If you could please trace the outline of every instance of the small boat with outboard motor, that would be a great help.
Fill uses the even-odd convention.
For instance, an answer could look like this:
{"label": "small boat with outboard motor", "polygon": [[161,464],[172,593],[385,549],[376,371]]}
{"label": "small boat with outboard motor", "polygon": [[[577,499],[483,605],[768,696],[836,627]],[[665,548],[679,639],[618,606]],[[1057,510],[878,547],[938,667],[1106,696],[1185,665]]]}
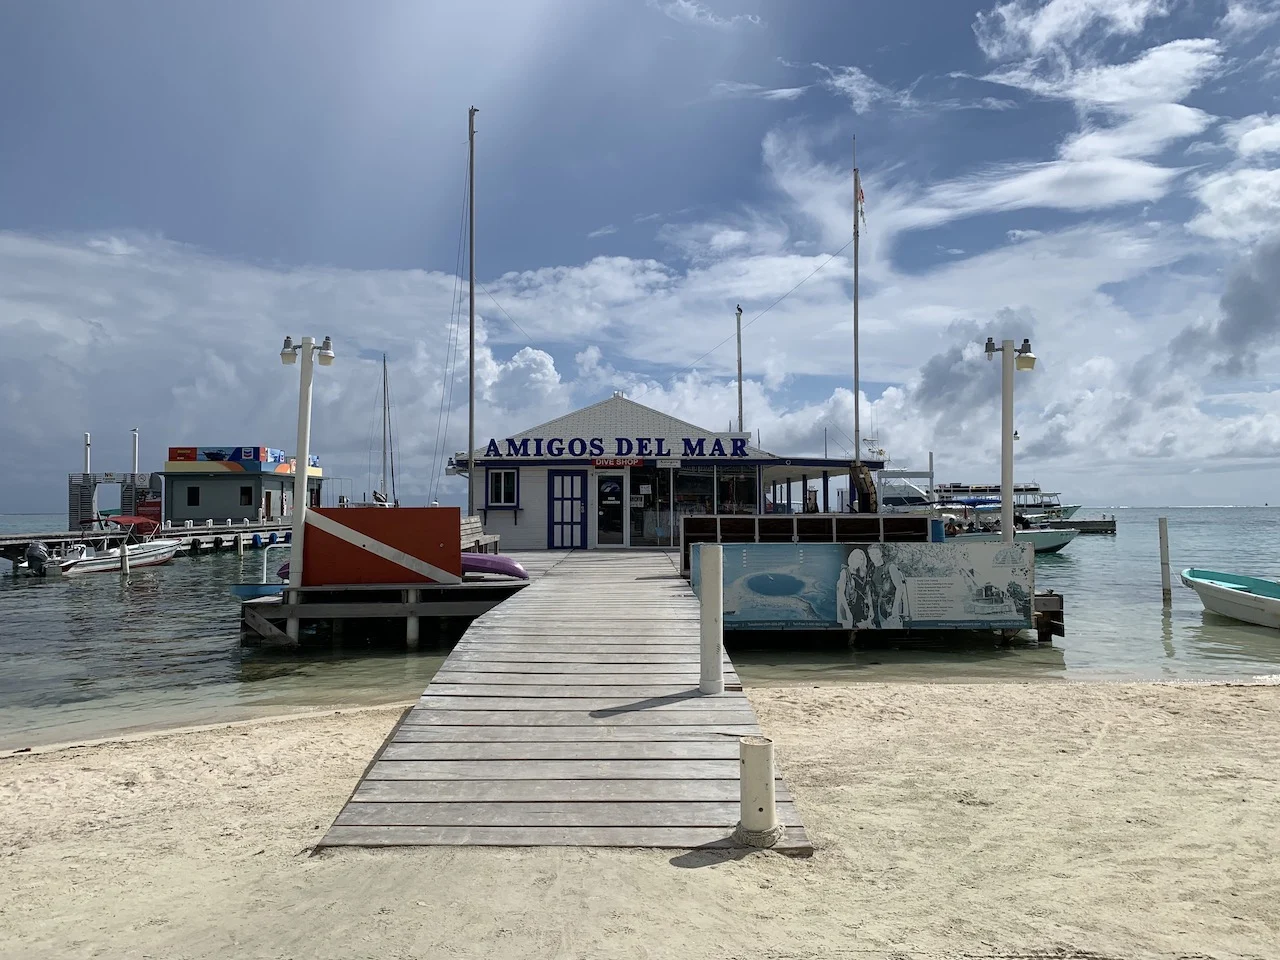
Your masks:
{"label": "small boat with outboard motor", "polygon": [[[26,551],[25,560],[29,572],[38,576],[70,576],[91,573],[120,572],[126,554],[130,570],[169,563],[182,546],[182,540],[155,537],[160,525],[153,519],[135,516],[118,516],[103,519],[104,535],[100,545],[92,540],[68,544],[62,553],[53,554],[43,542],[32,543]],[[109,545],[122,531],[125,539],[116,546]]]}

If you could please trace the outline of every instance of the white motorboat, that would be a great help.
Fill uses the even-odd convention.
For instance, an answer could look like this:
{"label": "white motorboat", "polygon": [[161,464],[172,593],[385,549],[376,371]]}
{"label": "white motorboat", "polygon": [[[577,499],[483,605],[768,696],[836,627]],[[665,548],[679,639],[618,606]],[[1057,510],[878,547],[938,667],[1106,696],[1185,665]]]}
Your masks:
{"label": "white motorboat", "polygon": [[[117,547],[108,546],[109,539],[105,537],[100,547],[92,543],[70,544],[63,555],[49,557],[42,562],[43,575],[70,576],[88,573],[120,572],[123,562],[122,553],[127,554],[130,570],[164,564],[172,560],[182,545],[181,539],[155,538],[154,534],[158,526],[155,521],[140,517],[114,517],[104,522],[116,525],[126,532],[126,540]],[[143,538],[130,543],[139,534]]]}
{"label": "white motorboat", "polygon": [[1193,568],[1181,570],[1180,578],[1183,584],[1196,592],[1206,611],[1240,621],[1280,630],[1280,583],[1266,579]]}
{"label": "white motorboat", "polygon": [[[1056,529],[1040,528],[1038,529],[1020,529],[1015,532],[1015,540],[1019,542],[1031,542],[1036,554],[1052,553],[1060,551],[1078,535],[1079,531],[1075,529]],[[960,542],[999,542],[1002,538],[999,530],[993,531],[967,532],[954,535],[946,539]]]}

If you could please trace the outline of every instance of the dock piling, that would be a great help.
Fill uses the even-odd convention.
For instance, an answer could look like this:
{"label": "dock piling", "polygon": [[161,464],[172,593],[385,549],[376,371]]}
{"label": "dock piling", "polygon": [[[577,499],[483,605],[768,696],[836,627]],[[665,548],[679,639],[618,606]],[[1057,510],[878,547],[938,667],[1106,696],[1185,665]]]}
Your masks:
{"label": "dock piling", "polygon": [[700,547],[700,678],[699,691],[704,694],[719,694],[724,692],[723,661],[723,550],[722,544],[702,543]]}
{"label": "dock piling", "polygon": [[244,554],[244,535],[238,532],[235,536],[236,551],[238,557],[243,558]]}
{"label": "dock piling", "polygon": [[777,816],[773,740],[763,736],[747,736],[740,739],[740,820],[734,832],[734,840],[742,845],[763,848],[772,847],[784,836],[785,828],[780,824]]}
{"label": "dock piling", "polygon": [[[420,619],[416,614],[411,613],[406,616],[406,645],[408,650],[417,650],[419,646],[419,639]],[[409,588],[406,592],[406,601],[410,606],[419,602],[419,590]]]}
{"label": "dock piling", "polygon": [[1158,520],[1161,569],[1162,601],[1165,607],[1170,607],[1172,603],[1171,577],[1169,553],[1168,528],[1167,518],[1161,516]]}
{"label": "dock piling", "polygon": [[128,551],[128,545],[127,540],[121,542],[119,546],[121,579],[122,584],[127,585],[130,579],[130,561]]}

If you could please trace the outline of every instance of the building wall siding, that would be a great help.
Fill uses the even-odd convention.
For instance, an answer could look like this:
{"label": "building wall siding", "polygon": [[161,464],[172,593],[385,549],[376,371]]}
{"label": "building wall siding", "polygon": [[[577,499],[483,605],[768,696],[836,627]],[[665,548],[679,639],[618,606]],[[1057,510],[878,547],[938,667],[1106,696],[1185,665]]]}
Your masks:
{"label": "building wall siding", "polygon": [[502,551],[546,549],[547,545],[547,469],[540,467],[521,467],[519,471],[519,490],[520,510],[486,509],[484,528],[486,533],[499,535],[501,539],[499,546]]}

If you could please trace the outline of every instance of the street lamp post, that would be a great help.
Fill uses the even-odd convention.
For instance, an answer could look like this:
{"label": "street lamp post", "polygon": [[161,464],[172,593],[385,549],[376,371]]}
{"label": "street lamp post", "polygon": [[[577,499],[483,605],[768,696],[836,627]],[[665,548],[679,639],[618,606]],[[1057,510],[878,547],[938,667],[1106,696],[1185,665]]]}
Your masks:
{"label": "street lamp post", "polygon": [[[291,337],[286,337],[280,355],[283,364],[290,365],[296,362],[301,354],[300,382],[295,460],[291,542],[289,570],[289,602],[298,603],[297,589],[302,586],[304,537],[308,494],[308,472],[312,395],[313,359],[317,358],[322,366],[331,365],[335,357],[331,338],[326,336],[321,344],[317,345],[312,337],[303,337],[298,345],[294,344]],[[291,640],[297,641],[299,634],[299,621],[297,617],[288,617],[286,631]]]}
{"label": "street lamp post", "polygon": [[993,360],[996,352],[1001,353],[1002,365],[1001,383],[1002,395],[1001,523],[1001,537],[1003,542],[1012,543],[1015,537],[1013,500],[1014,496],[1014,419],[1013,396],[1015,370],[1033,370],[1036,359],[1028,339],[1024,338],[1021,346],[1016,346],[1014,340],[1003,340],[999,348],[989,336],[985,346],[985,352],[988,360]]}

